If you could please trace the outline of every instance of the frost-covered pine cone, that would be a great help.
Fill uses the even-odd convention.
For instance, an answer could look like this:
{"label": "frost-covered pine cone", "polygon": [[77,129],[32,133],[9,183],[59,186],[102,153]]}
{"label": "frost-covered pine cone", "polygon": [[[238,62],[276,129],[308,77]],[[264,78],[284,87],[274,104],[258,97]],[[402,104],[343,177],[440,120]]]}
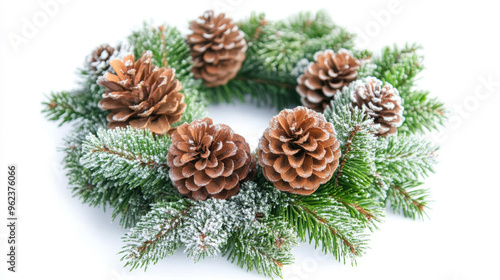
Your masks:
{"label": "frost-covered pine cone", "polygon": [[333,98],[337,91],[348,85],[352,82],[357,79],[360,62],[354,57],[350,51],[341,48],[336,54],[333,50],[318,51],[314,56],[316,62],[310,62],[304,73],[298,77],[298,85],[296,89],[300,96],[303,105],[318,112],[323,112]]}
{"label": "frost-covered pine cone", "polygon": [[380,125],[378,130],[376,133],[377,136],[386,136],[397,133],[397,128],[402,125],[404,119],[403,112],[404,108],[401,104],[401,99],[398,90],[388,83],[383,86],[383,82],[373,77],[369,77],[361,81],[356,81],[351,90],[352,94],[351,98],[353,106],[364,109],[367,114],[374,119],[374,123]]}
{"label": "frost-covered pine cone", "polygon": [[100,75],[106,71],[110,70],[110,61],[115,58],[117,58],[122,54],[130,52],[132,48],[130,46],[119,44],[116,48],[112,47],[108,44],[103,44],[94,49],[92,53],[86,57],[86,66],[89,72],[93,74]]}
{"label": "frost-covered pine cone", "polygon": [[206,86],[212,87],[226,84],[230,80],[235,77],[240,68],[245,57],[245,53],[247,48],[247,44],[244,38],[244,34],[230,18],[226,18],[224,14],[214,15],[214,11],[206,11],[202,16],[191,22],[189,28],[194,32],[187,37],[187,42],[190,46],[191,54],[193,62],[192,70],[195,78],[203,79]]}
{"label": "frost-covered pine cone", "polygon": [[107,72],[98,80],[98,84],[105,87],[106,91],[98,105],[100,109],[112,111],[107,116],[109,128],[130,126],[137,129],[147,129],[156,134],[172,133],[175,129],[170,126],[179,121],[186,107],[184,96],[180,91],[183,85],[175,78],[175,71],[171,69],[159,68],[151,64],[151,52],[147,50],[139,60],[135,61],[133,54],[129,54],[122,59],[114,59],[110,63],[117,75]]}
{"label": "frost-covered pine cone", "polygon": [[184,124],[178,127],[177,131],[172,136],[172,144],[168,152],[167,163],[170,169],[169,175],[174,185],[180,193],[196,200],[204,200],[211,197],[221,199],[226,199],[232,197],[238,192],[240,183],[246,179],[249,173],[252,159],[249,146],[243,137],[233,132],[231,128],[223,124],[214,125],[210,117],[194,121],[190,124]]}
{"label": "frost-covered pine cone", "polygon": [[258,151],[259,163],[262,167],[264,176],[279,190],[302,195],[308,195],[312,193],[322,184],[328,182],[339,163],[340,151],[332,123],[327,122],[322,114],[303,107],[298,107],[292,110],[288,109],[282,111],[276,116],[271,119],[269,127],[265,131],[263,136],[260,140]]}

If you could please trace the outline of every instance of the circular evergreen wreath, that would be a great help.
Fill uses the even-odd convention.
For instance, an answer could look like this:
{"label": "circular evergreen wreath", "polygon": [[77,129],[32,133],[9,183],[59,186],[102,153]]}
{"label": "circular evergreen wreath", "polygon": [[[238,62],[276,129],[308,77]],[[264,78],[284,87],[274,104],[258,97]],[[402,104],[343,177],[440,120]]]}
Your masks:
{"label": "circular evergreen wreath", "polygon": [[[425,91],[415,89],[415,77],[423,68],[418,46],[388,47],[374,58],[369,51],[356,49],[353,34],[338,26],[322,11],[314,15],[303,13],[286,20],[268,22],[262,13],[235,24],[227,17],[209,11],[190,23],[191,34],[184,38],[176,28],[164,25],[157,27],[147,25],[128,36],[128,43],[114,47],[103,45],[94,50],[79,73],[82,79],[80,90],[51,94],[44,110],[48,119],[74,123],[74,130],[66,139],[64,164],[75,195],[91,206],[111,206],[114,218],[120,216],[120,225],[131,229],[124,237],[122,260],[133,269],[156,263],[182,246],[194,260],[221,254],[242,267],[270,276],[281,275],[281,268],[294,260],[290,250],[301,241],[313,243],[339,260],[354,260],[365,251],[369,234],[383,218],[386,205],[410,218],[421,218],[426,214],[428,190],[421,188],[422,179],[433,169],[437,148],[422,135],[425,131],[436,129],[445,118],[443,104]],[[252,154],[246,140],[224,124],[215,124],[205,116],[204,106],[212,102],[230,102],[235,98],[243,101],[246,94],[258,103],[272,105],[283,110],[271,120],[259,143],[257,151]]]}

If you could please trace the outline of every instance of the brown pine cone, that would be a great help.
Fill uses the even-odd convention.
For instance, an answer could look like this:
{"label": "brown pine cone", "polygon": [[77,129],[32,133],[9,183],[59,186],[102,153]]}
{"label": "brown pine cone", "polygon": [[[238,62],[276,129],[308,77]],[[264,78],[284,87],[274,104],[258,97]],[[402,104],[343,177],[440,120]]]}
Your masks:
{"label": "brown pine cone", "polygon": [[358,71],[360,63],[357,59],[353,57],[352,53],[344,49],[340,49],[336,54],[333,50],[328,50],[317,52],[314,57],[316,62],[311,62],[304,73],[298,79],[298,85],[296,89],[300,96],[303,105],[318,112],[323,112],[333,98],[337,91],[348,85],[352,82],[357,79]]}
{"label": "brown pine cone", "polygon": [[354,84],[352,94],[352,105],[356,107],[364,109],[367,114],[374,119],[374,123],[380,125],[376,134],[378,136],[386,136],[397,133],[397,127],[401,126],[404,120],[403,111],[404,109],[401,104],[401,99],[398,90],[391,85],[387,83],[383,86],[383,82],[373,77],[369,77],[362,81],[358,81]]}
{"label": "brown pine cone", "polygon": [[175,78],[175,73],[173,69],[158,68],[151,64],[151,59],[152,53],[147,50],[139,60],[135,61],[133,54],[129,54],[122,59],[114,59],[110,63],[117,75],[107,72],[104,76],[99,78],[98,83],[106,88],[106,91],[98,105],[100,109],[112,111],[107,116],[108,128],[123,127],[130,126],[137,129],[142,129],[146,128],[156,134],[172,133],[175,129],[170,126],[179,121],[186,107],[183,94],[179,92],[182,87],[181,83]]}
{"label": "brown pine cone", "polygon": [[174,186],[178,189],[180,193],[196,200],[204,200],[211,197],[219,199],[226,199],[235,195],[239,191],[240,182],[247,178],[252,159],[249,146],[243,137],[233,132],[231,128],[223,124],[214,125],[210,118],[204,118],[188,124],[182,124],[172,136],[172,144],[168,152],[167,163],[170,169],[169,174]]}
{"label": "brown pine cone", "polygon": [[109,60],[113,55],[116,49],[107,44],[104,44],[99,46],[87,57],[87,65],[90,70],[91,71],[95,73],[95,72],[99,72],[108,70],[109,66]]}
{"label": "brown pine cone", "polygon": [[260,140],[258,151],[259,164],[263,167],[263,175],[279,190],[302,195],[308,195],[314,192],[321,184],[325,183],[330,179],[338,165],[340,156],[339,143],[336,138],[333,125],[327,122],[322,114],[303,107],[298,107],[292,110],[287,109],[282,111],[270,121],[270,125],[265,131],[263,136]]}
{"label": "brown pine cone", "polygon": [[247,48],[247,44],[244,38],[244,33],[234,24],[230,18],[226,18],[224,14],[220,14],[215,16],[213,11],[208,11],[197,19],[191,22],[189,28],[194,32],[187,37],[187,42],[190,46],[191,54],[193,62],[193,66],[192,70],[195,78],[204,80],[204,84],[209,87],[213,87],[226,84],[230,80],[235,77],[240,68],[245,57],[245,52]]}

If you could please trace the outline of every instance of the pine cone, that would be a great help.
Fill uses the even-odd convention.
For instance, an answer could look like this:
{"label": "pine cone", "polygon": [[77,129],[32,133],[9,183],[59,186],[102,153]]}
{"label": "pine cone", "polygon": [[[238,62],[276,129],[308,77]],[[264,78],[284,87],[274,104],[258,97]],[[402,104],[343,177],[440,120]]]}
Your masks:
{"label": "pine cone", "polygon": [[100,109],[112,111],[107,116],[108,128],[123,127],[130,126],[137,129],[142,129],[146,128],[156,134],[172,133],[175,129],[170,126],[179,121],[186,107],[184,100],[184,95],[180,92],[182,85],[175,77],[175,73],[173,69],[158,68],[151,64],[151,59],[152,53],[148,51],[144,53],[138,61],[134,61],[134,55],[130,54],[124,57],[123,60],[115,59],[110,62],[117,75],[107,72],[104,76],[99,78],[98,83],[106,88],[106,91],[98,105]]}
{"label": "pine cone", "polygon": [[380,124],[378,131],[376,133],[377,136],[386,136],[397,133],[397,127],[401,126],[404,120],[403,113],[404,109],[401,104],[401,99],[398,90],[391,85],[387,83],[383,86],[383,82],[373,77],[369,77],[362,81],[358,81],[354,84],[352,94],[352,105],[356,107],[364,109],[367,114],[374,119],[374,123]]}
{"label": "pine cone", "polygon": [[170,169],[169,174],[174,185],[180,193],[196,200],[204,200],[211,197],[221,199],[226,199],[235,195],[239,191],[240,182],[247,178],[252,159],[249,146],[243,137],[233,132],[229,126],[223,124],[215,125],[209,117],[191,122],[191,124],[182,124],[172,136],[172,144],[168,152],[167,163]]}
{"label": "pine cone", "polygon": [[90,71],[95,72],[106,71],[109,67],[109,60],[114,53],[116,49],[107,44],[103,44],[96,48],[87,58],[87,65]]}
{"label": "pine cone", "polygon": [[282,111],[270,121],[270,125],[265,131],[263,136],[260,140],[258,152],[259,163],[263,169],[263,175],[280,190],[296,194],[308,195],[314,192],[321,184],[325,183],[330,179],[338,165],[340,156],[339,143],[336,138],[333,125],[327,122],[322,114],[313,111],[304,107],[298,107],[292,110],[287,109]]}
{"label": "pine cone", "polygon": [[360,62],[353,57],[352,53],[344,49],[340,49],[336,54],[333,50],[328,50],[317,52],[314,57],[316,62],[311,62],[304,73],[298,79],[298,85],[296,89],[300,96],[303,105],[318,112],[323,112],[333,98],[337,91],[348,85],[352,82],[357,79],[357,72],[360,66]]}
{"label": "pine cone", "polygon": [[215,16],[213,11],[206,11],[204,15],[195,20],[190,23],[190,29],[194,32],[187,37],[187,41],[190,46],[193,63],[192,70],[195,78],[204,80],[204,84],[209,87],[223,85],[236,76],[245,58],[245,52],[247,48],[247,44],[244,38],[244,33],[232,22],[230,18],[226,18],[224,14],[220,14]]}
{"label": "pine cone", "polygon": [[86,58],[86,65],[89,72],[93,74],[100,75],[104,72],[110,70],[110,60],[117,58],[121,54],[131,51],[131,47],[127,45],[120,44],[114,48],[107,44],[103,44],[94,49],[92,53]]}

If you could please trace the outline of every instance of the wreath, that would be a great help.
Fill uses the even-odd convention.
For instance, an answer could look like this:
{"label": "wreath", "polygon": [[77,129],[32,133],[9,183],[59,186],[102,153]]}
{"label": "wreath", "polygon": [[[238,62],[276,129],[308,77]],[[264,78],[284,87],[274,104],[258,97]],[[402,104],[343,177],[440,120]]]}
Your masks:
{"label": "wreath", "polygon": [[[426,91],[416,89],[415,81],[423,66],[419,46],[387,47],[375,56],[370,51],[357,49],[354,44],[355,35],[334,24],[325,12],[303,13],[285,20],[268,21],[263,14],[254,14],[237,24],[224,15],[208,11],[188,24],[191,32],[186,38],[174,27],[146,24],[129,36],[127,42],[116,46],[102,45],[93,51],[79,71],[81,82],[78,90],[52,93],[44,104],[44,114],[51,120],[73,124],[74,128],[64,141],[64,165],[74,193],[85,205],[111,207],[113,219],[119,217],[120,225],[131,229],[123,238],[122,262],[133,269],[156,263],[181,247],[195,261],[220,254],[241,266],[268,276],[281,275],[281,267],[293,262],[292,248],[300,242],[309,242],[339,260],[353,262],[366,251],[370,234],[383,219],[387,207],[410,218],[423,218],[428,207],[428,190],[422,187],[422,181],[433,169],[438,148],[425,137],[424,133],[438,128],[445,118],[444,105]],[[245,96],[259,104],[272,105],[281,110],[270,122],[259,141],[257,150],[253,152],[244,138],[225,124],[215,124],[205,113],[205,106],[213,102],[246,101]]]}

